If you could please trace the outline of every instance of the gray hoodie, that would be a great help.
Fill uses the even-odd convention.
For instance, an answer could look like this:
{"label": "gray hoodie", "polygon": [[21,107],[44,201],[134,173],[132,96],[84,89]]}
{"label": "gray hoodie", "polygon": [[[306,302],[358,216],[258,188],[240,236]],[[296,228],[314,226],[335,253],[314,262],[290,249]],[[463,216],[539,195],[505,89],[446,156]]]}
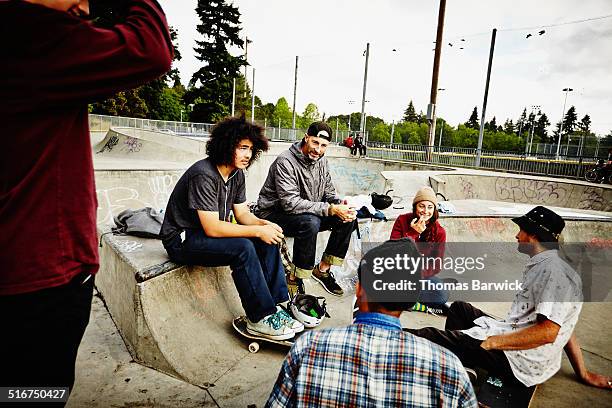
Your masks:
{"label": "gray hoodie", "polygon": [[265,218],[273,212],[281,211],[290,214],[297,214],[310,213],[321,216],[328,216],[329,203],[337,203],[341,201],[332,182],[329,170],[327,158],[323,157],[315,161],[304,155],[301,150],[301,142],[294,142],[289,150],[281,153],[271,165],[265,182],[260,192],[255,213],[258,217]]}

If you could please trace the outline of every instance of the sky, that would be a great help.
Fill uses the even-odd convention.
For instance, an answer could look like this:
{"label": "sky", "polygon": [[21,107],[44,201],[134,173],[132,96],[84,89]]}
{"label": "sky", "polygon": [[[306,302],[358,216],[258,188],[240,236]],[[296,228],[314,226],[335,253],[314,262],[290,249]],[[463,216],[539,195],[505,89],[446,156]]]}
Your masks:
{"label": "sky", "polygon": [[[411,99],[417,111],[426,112],[430,94],[439,1],[395,0],[233,0],[241,15],[242,36],[251,39],[248,50],[248,81],[252,87],[252,68],[255,69],[255,93],[266,104],[285,96],[291,107],[293,96],[295,57],[299,55],[296,111],[301,113],[311,101],[327,116],[361,111],[366,43],[370,43],[370,50],[366,96],[366,114],[383,118],[387,122],[400,120]],[[449,0],[446,7],[443,44],[438,87],[446,90],[438,92],[437,114],[453,126],[466,122],[476,105],[481,116],[492,29],[498,28],[486,113],[486,122],[494,116],[499,125],[508,118],[516,120],[524,109],[539,105],[553,124],[561,119],[566,95],[562,88],[569,88],[565,110],[574,105],[579,119],[589,113],[595,134],[604,135],[612,131],[612,1],[608,0]],[[161,0],[169,22],[179,33],[179,48],[183,58],[177,65],[185,86],[201,64],[192,50],[199,35],[195,29],[199,21],[195,10],[197,0]],[[579,23],[565,24],[585,19],[596,19]],[[236,48],[231,51],[237,55],[244,51]]]}

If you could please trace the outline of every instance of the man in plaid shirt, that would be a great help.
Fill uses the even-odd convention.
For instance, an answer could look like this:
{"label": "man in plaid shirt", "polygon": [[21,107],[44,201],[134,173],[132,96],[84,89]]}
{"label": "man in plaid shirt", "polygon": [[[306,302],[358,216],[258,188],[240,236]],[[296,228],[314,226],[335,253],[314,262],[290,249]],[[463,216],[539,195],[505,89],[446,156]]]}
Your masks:
{"label": "man in plaid shirt", "polygon": [[[457,357],[447,350],[429,341],[402,331],[399,316],[402,310],[408,310],[415,302],[368,302],[366,291],[362,285],[364,275],[373,273],[362,262],[358,272],[360,280],[356,288],[359,310],[354,324],[343,328],[333,328],[308,332],[298,338],[286,357],[266,407],[278,407],[299,406],[303,407],[346,406],[476,407],[477,403],[468,375]],[[406,241],[390,241],[366,253],[366,259],[390,250],[396,252],[406,250]],[[407,280],[418,281],[418,274],[406,276]]]}

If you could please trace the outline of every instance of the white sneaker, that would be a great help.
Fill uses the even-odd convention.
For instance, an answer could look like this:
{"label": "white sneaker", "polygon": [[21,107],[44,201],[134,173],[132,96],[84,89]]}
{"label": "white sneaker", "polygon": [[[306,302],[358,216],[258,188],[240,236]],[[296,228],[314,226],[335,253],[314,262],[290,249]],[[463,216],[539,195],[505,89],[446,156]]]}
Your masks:
{"label": "white sneaker", "polygon": [[257,322],[252,322],[247,317],[247,330],[250,334],[263,337],[274,340],[286,340],[295,336],[295,332],[284,324],[281,317],[278,312],[277,312],[263,318]]}
{"label": "white sneaker", "polygon": [[277,312],[280,316],[282,322],[288,327],[296,333],[302,332],[305,328],[303,324],[297,320],[296,320],[284,309],[280,306],[277,306]]}

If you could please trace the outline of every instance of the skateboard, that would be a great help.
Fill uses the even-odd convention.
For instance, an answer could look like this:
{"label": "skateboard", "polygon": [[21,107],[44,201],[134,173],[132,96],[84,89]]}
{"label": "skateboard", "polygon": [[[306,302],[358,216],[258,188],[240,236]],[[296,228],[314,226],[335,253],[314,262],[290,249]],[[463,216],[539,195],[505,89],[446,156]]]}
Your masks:
{"label": "skateboard", "polygon": [[484,408],[528,408],[532,402],[537,386],[528,387],[516,384],[504,384],[501,379],[495,377],[489,376],[480,388],[477,394],[478,406]]}
{"label": "skateboard", "polygon": [[[277,340],[265,338],[253,335],[247,331],[247,324],[245,316],[241,316],[233,319],[232,324],[233,328],[242,336],[255,341],[250,342],[248,346],[248,351],[251,353],[256,353],[259,351],[260,345],[263,342],[276,344],[288,347],[291,347],[294,343],[295,337],[290,339],[284,340]],[[299,336],[300,333],[295,336]]]}

